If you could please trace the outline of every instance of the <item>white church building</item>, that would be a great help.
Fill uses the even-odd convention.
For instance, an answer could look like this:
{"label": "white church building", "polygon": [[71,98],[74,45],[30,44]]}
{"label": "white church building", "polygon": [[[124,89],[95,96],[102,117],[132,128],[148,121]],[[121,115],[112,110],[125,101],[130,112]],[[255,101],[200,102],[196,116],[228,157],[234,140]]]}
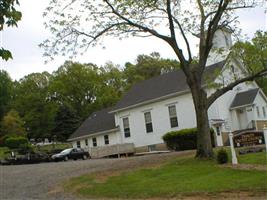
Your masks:
{"label": "white church building", "polygon": [[[130,151],[140,152],[160,150],[167,150],[162,137],[167,132],[196,127],[196,117],[191,93],[187,85],[184,73],[180,70],[171,72],[137,83],[129,90],[114,107],[95,112],[89,116],[79,128],[70,136],[69,140],[74,147],[80,147],[88,150],[97,157],[101,157],[110,155],[117,151],[122,154],[125,148]],[[248,130],[261,130],[265,123],[267,126],[267,99],[265,95],[255,82],[248,82],[239,85],[216,100],[210,107],[208,112],[210,125],[215,131],[215,142],[217,146],[227,145],[228,135],[230,129],[233,133]],[[236,78],[245,74],[246,70],[238,60],[233,59],[229,61],[224,61],[226,55],[232,45],[231,34],[229,30],[218,30],[214,39],[214,49],[222,48],[224,53],[216,54],[215,50],[211,54],[205,72],[205,76],[208,80],[206,86],[208,94],[212,94],[216,89],[209,83],[216,83],[226,85]],[[100,154],[101,150],[107,153]]]}

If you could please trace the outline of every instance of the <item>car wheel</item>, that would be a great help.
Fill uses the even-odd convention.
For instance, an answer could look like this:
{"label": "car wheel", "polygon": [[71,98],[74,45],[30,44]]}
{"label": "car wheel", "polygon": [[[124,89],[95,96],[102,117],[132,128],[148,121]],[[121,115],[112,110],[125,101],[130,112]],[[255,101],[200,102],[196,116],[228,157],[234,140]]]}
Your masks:
{"label": "car wheel", "polygon": [[83,155],[82,159],[85,160],[87,159],[87,155]]}
{"label": "car wheel", "polygon": [[64,159],[64,161],[68,161],[69,157],[68,159],[68,156],[65,156]]}

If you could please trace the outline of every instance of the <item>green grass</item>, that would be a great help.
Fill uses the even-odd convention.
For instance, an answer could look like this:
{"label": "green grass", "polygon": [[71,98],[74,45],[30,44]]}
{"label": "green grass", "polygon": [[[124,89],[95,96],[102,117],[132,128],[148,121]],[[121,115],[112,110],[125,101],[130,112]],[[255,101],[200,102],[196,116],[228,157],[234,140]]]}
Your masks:
{"label": "green grass", "polygon": [[179,158],[157,168],[135,170],[130,172],[124,172],[118,176],[111,176],[99,181],[96,175],[90,175],[73,178],[64,185],[65,189],[83,197],[100,198],[106,197],[111,198],[142,198],[165,197],[165,198],[182,196],[186,195],[203,194],[228,191],[267,191],[267,175],[266,171],[246,170],[240,170],[222,167],[218,165],[213,161],[207,161],[197,160],[192,157]]}
{"label": "green grass", "polygon": [[[243,154],[245,155],[240,155],[239,156],[238,151],[243,148],[239,148],[241,149],[236,149],[236,153],[239,165],[240,164],[254,164],[267,165],[267,157],[266,152],[253,153]],[[229,147],[223,147],[225,148],[228,154],[228,158],[229,158],[228,162],[231,163],[231,151]],[[217,152],[220,148],[217,148],[214,150],[216,154]],[[245,149],[244,147],[243,149]]]}
{"label": "green grass", "polygon": [[243,155],[239,155],[238,158],[239,163],[248,164],[254,164],[267,165],[267,157],[266,152],[260,152],[258,153],[251,153]]}
{"label": "green grass", "polygon": [[7,152],[10,150],[6,147],[0,147],[0,160],[5,158],[6,156],[6,152]]}

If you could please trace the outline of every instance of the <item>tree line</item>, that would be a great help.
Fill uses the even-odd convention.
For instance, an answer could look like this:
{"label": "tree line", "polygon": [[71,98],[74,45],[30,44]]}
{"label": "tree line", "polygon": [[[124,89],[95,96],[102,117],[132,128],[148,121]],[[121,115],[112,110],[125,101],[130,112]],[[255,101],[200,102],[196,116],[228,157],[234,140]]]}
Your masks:
{"label": "tree line", "polygon": [[52,73],[45,72],[39,73],[33,73],[25,76],[18,81],[13,81],[5,70],[0,70],[0,117],[1,121],[0,130],[0,139],[7,135],[25,135],[30,139],[40,140],[46,138],[52,139],[55,138],[60,141],[65,141],[92,112],[114,105],[129,88],[135,83],[179,68],[179,63],[175,60],[165,59],[161,58],[159,53],[152,53],[149,55],[138,55],[135,63],[126,62],[124,69],[110,62],[100,67],[92,63],[82,64],[77,62],[67,61],[55,71]]}

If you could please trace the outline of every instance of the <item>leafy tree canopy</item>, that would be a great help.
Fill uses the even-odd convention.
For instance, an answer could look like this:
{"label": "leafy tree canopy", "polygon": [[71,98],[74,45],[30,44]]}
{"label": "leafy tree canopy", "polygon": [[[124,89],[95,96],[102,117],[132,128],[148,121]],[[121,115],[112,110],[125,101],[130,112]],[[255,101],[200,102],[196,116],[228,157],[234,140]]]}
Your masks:
{"label": "leafy tree canopy", "polygon": [[51,134],[52,138],[53,138],[60,141],[66,141],[71,134],[77,129],[80,124],[80,120],[75,111],[71,110],[71,109],[64,105],[60,105],[56,113],[56,115],[54,119],[54,127],[52,130]]}
{"label": "leafy tree canopy", "polygon": [[[21,20],[22,14],[21,12],[16,9],[16,5],[19,5],[19,1],[17,0],[1,0],[0,3],[0,31],[2,31],[4,29],[4,25],[11,26],[17,26],[17,22]],[[13,57],[10,51],[5,49],[1,47],[0,50],[0,56],[3,60],[7,60]]]}
{"label": "leafy tree canopy", "polygon": [[[243,62],[251,74],[255,74],[259,71],[267,68],[267,32],[261,31],[257,31],[254,36],[254,37],[251,41],[247,41],[243,42],[241,41],[236,43],[234,47],[233,48],[233,55],[239,57]],[[267,78],[265,77],[261,77],[256,80],[265,93],[266,95],[267,93]]]}
{"label": "leafy tree canopy", "polygon": [[2,134],[5,135],[19,135],[23,136],[27,134],[26,133],[24,126],[24,123],[22,119],[20,117],[17,111],[13,110],[10,110],[4,117],[2,123]]}
{"label": "leafy tree canopy", "polygon": [[127,84],[127,88],[129,88],[134,84],[140,81],[148,79],[162,74],[165,73],[179,69],[179,64],[180,63],[175,60],[165,59],[161,58],[159,53],[155,52],[154,52],[149,55],[138,55],[136,60],[136,64],[129,63],[129,62],[125,64],[125,66],[124,73]]}
{"label": "leafy tree canopy", "polygon": [[3,70],[0,70],[0,121],[4,115],[7,111],[12,97],[13,83],[7,72]]}
{"label": "leafy tree canopy", "polygon": [[53,79],[52,79],[49,92],[50,92],[50,96],[53,101],[57,102],[58,105],[65,105],[76,111],[81,117],[83,120],[87,115],[87,114],[91,112],[91,104],[94,104],[97,98],[97,92],[100,85],[100,81],[99,70],[96,65],[90,64],[83,64],[66,61],[57,71],[53,73]]}
{"label": "leafy tree canopy", "polygon": [[250,72],[252,74],[267,67],[267,32],[259,31],[257,31],[254,36],[254,38],[250,41],[246,41],[244,42],[240,41],[236,43],[235,44],[233,48],[233,55],[239,57],[245,65]]}
{"label": "leafy tree canopy", "polygon": [[55,104],[49,101],[48,97],[48,91],[51,75],[46,72],[41,73],[35,73],[28,75],[23,78],[16,84],[15,91],[15,97],[13,103],[12,101],[12,106],[20,113],[22,117],[25,122],[25,127],[27,128],[28,138],[42,138],[50,136],[50,133],[53,127],[55,113],[57,108]]}

